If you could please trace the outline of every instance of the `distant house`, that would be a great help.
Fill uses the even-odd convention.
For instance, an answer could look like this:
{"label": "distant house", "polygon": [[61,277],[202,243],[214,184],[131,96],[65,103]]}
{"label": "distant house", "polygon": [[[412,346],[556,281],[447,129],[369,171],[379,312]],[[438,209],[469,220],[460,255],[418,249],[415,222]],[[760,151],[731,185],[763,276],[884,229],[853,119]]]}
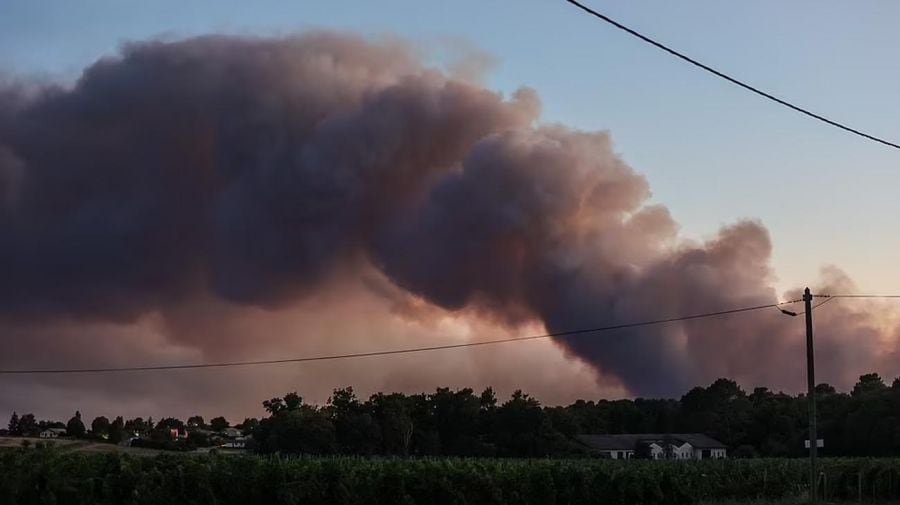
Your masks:
{"label": "distant house", "polygon": [[226,442],[220,446],[221,448],[234,449],[245,449],[247,444],[248,437],[240,436]]}
{"label": "distant house", "polygon": [[227,438],[234,439],[242,436],[243,434],[241,430],[231,427],[223,429],[221,433]]}
{"label": "distant house", "polygon": [[39,435],[40,438],[56,438],[66,435],[66,429],[62,428],[49,428],[40,432]]}
{"label": "distant house", "polygon": [[636,454],[653,459],[669,459],[678,460],[701,459],[717,459],[726,457],[726,446],[720,442],[706,435],[693,433],[694,434],[631,434],[609,435],[580,435],[576,437],[577,441],[584,445],[591,454],[599,457],[613,459],[633,459]]}
{"label": "distant house", "polygon": [[188,436],[188,431],[185,429],[169,428],[169,437],[173,440],[186,439]]}

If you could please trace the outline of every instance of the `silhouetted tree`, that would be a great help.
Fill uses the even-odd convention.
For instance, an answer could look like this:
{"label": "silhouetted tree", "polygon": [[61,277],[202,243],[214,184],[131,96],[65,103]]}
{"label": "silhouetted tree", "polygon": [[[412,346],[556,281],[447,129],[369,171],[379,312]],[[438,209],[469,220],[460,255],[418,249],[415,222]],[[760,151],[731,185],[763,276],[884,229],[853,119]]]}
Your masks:
{"label": "silhouetted tree", "polygon": [[21,434],[19,426],[19,417],[15,410],[12,414],[8,423],[8,431],[10,435],[19,435]]}
{"label": "silhouetted tree", "polygon": [[345,454],[351,454],[372,455],[378,453],[381,443],[381,429],[370,409],[359,401],[351,387],[343,389],[336,389],[329,399],[326,411],[334,424],[336,443],[336,451]]}
{"label": "silhouetted tree", "polygon": [[253,433],[253,437],[260,452],[277,452],[297,454],[330,454],[334,452],[336,444],[334,426],[326,408],[320,409],[302,403],[302,398],[294,392],[283,397],[265,401],[264,405],[271,415],[261,421]]}
{"label": "silhouetted tree", "polygon": [[104,435],[108,436],[110,424],[109,419],[103,416],[99,416],[94,419],[91,423],[91,430],[92,434],[96,437],[101,437]]}
{"label": "silhouetted tree", "polygon": [[214,418],[210,420],[209,427],[214,431],[220,432],[230,427],[229,422],[223,417],[219,416]]}
{"label": "silhouetted tree", "polygon": [[75,415],[69,420],[66,426],[66,431],[68,436],[72,436],[78,438],[83,437],[86,431],[84,423],[82,421],[80,412],[76,411]]}
{"label": "silhouetted tree", "polygon": [[121,442],[124,438],[124,426],[125,424],[122,416],[117,416],[111,424],[110,424],[108,433],[109,433],[108,440],[113,443],[117,443]]}
{"label": "silhouetted tree", "polygon": [[243,435],[247,436],[251,435],[256,429],[259,425],[259,420],[255,418],[246,418],[238,427],[241,431]]}
{"label": "silhouetted tree", "polygon": [[858,383],[854,387],[851,393],[852,396],[858,396],[873,393],[880,393],[885,391],[887,387],[881,378],[877,373],[871,373],[860,376]]}
{"label": "silhouetted tree", "polygon": [[19,434],[23,436],[37,436],[41,431],[38,423],[34,415],[30,413],[20,416],[18,427]]}
{"label": "silhouetted tree", "polygon": [[209,432],[194,430],[189,432],[188,437],[188,441],[191,446],[196,447],[209,447],[213,445],[213,443],[208,433]]}
{"label": "silhouetted tree", "polygon": [[188,418],[187,421],[187,426],[189,429],[198,428],[205,428],[206,426],[203,416],[196,415]]}
{"label": "silhouetted tree", "polygon": [[151,420],[146,421],[140,417],[135,418],[127,420],[124,425],[124,431],[128,433],[129,437],[133,433],[141,434],[149,432],[152,428]]}
{"label": "silhouetted tree", "polygon": [[399,393],[386,394],[380,393],[369,399],[375,416],[381,429],[382,450],[386,454],[407,456],[410,452],[410,445],[414,429],[413,421],[409,414],[406,396]]}

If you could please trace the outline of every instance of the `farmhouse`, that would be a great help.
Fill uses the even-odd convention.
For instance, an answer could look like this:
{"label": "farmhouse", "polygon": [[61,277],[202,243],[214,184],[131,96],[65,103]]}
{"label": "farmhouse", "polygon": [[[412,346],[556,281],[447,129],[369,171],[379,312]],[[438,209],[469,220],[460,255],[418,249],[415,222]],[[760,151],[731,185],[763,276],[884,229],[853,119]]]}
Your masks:
{"label": "farmhouse", "polygon": [[249,439],[249,437],[239,436],[224,443],[219,447],[229,449],[247,449],[247,442]]}
{"label": "farmhouse", "polygon": [[55,438],[66,435],[66,429],[62,428],[49,428],[40,432],[39,437],[42,438]]}
{"label": "farmhouse", "polygon": [[[167,433],[169,440],[182,440],[187,439],[188,435],[188,430],[185,428],[169,427],[164,429],[163,433]],[[139,438],[144,438],[143,436]]]}
{"label": "farmhouse", "polygon": [[590,453],[598,457],[614,459],[631,459],[637,457],[649,459],[670,459],[677,460],[700,459],[717,459],[726,457],[726,446],[720,442],[704,434],[654,434],[587,435],[580,435],[576,437],[577,441],[584,445]]}
{"label": "farmhouse", "polygon": [[243,436],[241,430],[231,427],[223,429],[222,433],[225,437],[233,439]]}

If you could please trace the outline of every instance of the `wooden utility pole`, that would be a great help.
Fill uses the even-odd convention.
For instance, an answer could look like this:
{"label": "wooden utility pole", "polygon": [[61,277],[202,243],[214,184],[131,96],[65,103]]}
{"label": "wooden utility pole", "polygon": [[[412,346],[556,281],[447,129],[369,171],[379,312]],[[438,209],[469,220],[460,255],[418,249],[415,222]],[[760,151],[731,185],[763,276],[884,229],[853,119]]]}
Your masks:
{"label": "wooden utility pole", "polygon": [[817,503],[817,472],[816,468],[817,450],[816,415],[815,376],[813,339],[812,307],[811,302],[813,297],[808,287],[804,292],[803,299],[805,306],[806,334],[807,360],[808,405],[809,413],[809,449],[810,467],[809,471],[810,485],[810,503],[814,505]]}

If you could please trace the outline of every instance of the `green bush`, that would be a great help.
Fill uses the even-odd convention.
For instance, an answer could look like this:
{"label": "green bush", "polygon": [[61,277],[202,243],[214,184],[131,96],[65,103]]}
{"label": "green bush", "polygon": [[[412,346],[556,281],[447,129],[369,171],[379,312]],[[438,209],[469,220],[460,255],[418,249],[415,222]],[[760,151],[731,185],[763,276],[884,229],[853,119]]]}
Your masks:
{"label": "green bush", "polygon": [[[11,505],[39,503],[68,504],[123,504],[146,505],[181,503],[220,505],[258,503],[271,504],[426,504],[430,505],[493,504],[668,504],[746,500],[779,500],[801,497],[806,493],[807,465],[803,459],[773,459],[694,461],[533,460],[342,458],[168,454],[151,457],[114,453],[71,453],[50,448],[40,451],[16,449],[0,451],[0,503]],[[826,459],[822,461],[822,493],[829,501],[852,500],[883,501],[900,500],[900,459]]]}

